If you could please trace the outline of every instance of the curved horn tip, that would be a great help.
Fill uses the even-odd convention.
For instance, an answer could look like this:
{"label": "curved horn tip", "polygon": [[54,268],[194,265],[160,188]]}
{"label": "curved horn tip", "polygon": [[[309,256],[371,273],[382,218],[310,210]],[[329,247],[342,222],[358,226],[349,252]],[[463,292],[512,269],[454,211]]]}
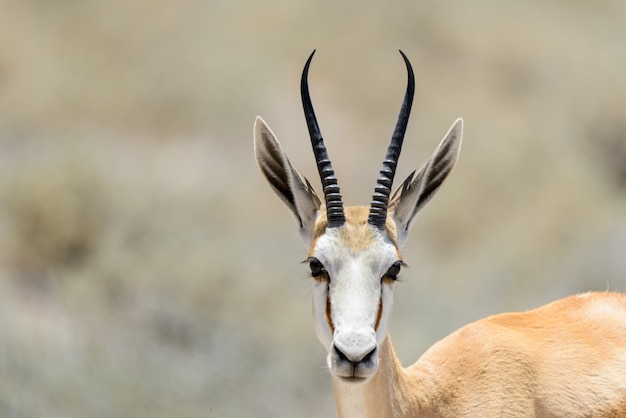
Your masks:
{"label": "curved horn tip", "polygon": [[309,56],[306,61],[303,70],[301,80],[301,91],[305,88],[308,92],[308,80],[307,82],[309,68],[314,55],[316,51],[316,49],[314,49]]}
{"label": "curved horn tip", "polygon": [[307,60],[306,64],[308,67],[308,65],[312,59],[316,52],[316,49],[313,49],[313,50],[309,56]]}
{"label": "curved horn tip", "polygon": [[402,57],[405,62],[406,65],[410,72],[412,73],[412,67],[410,62],[407,56],[402,50],[398,50]]}

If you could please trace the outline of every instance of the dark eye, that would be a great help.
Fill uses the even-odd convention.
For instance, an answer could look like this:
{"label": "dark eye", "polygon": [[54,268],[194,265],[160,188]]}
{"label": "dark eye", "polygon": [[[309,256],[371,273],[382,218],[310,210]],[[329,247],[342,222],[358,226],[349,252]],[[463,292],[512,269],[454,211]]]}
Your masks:
{"label": "dark eye", "polygon": [[308,260],[312,276],[315,278],[322,278],[322,276],[326,275],[326,270],[321,262],[317,259],[313,257],[312,257]]}
{"label": "dark eye", "polygon": [[394,281],[397,280],[397,276],[398,276],[401,270],[401,268],[403,264],[401,261],[396,261],[388,270],[383,279],[386,279]]}

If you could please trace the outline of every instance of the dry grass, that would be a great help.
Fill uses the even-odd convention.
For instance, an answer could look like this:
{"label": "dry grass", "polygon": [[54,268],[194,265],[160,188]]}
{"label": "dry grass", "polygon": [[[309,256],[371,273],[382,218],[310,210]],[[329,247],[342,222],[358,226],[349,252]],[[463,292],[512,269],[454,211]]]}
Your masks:
{"label": "dry grass", "polygon": [[412,267],[403,277],[391,329],[399,354],[408,364],[437,339],[469,321],[498,311],[525,309],[571,293],[594,289],[626,290],[624,135],[626,5],[616,0],[573,5],[567,2],[398,2],[394,4],[352,2],[282,3],[68,1],[0,0],[0,44],[0,415],[8,417],[154,417],[331,416],[335,411],[321,346],[315,340],[310,321],[309,281],[299,261],[305,256],[291,219],[257,172],[252,155],[252,123],[257,112],[272,126],[297,167],[317,183],[298,98],[299,71],[310,50],[319,48],[311,72],[311,93],[348,203],[366,203],[405,87],[402,62],[396,50],[402,47],[414,64],[419,88],[399,174],[405,175],[420,165],[456,116],[465,117],[466,130],[460,165],[418,222],[404,257]]}

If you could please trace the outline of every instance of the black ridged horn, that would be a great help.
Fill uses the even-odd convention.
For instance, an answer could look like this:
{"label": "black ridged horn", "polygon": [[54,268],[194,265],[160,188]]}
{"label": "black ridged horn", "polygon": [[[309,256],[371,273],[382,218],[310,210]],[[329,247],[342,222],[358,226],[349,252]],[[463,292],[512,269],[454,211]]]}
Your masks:
{"label": "black ridged horn", "polygon": [[301,94],[305,117],[309,132],[312,146],[324,192],[328,224],[329,228],[342,226],[345,222],[345,217],[342,198],[336,177],[333,170],[316,118],[309,94],[308,83],[308,72],[311,61],[315,53],[315,49],[309,57],[303,70],[301,81]]}
{"label": "black ridged horn", "polygon": [[408,75],[408,79],[406,91],[397,122],[383,164],[372,199],[368,220],[369,224],[373,225],[382,230],[385,228],[389,199],[392,185],[405,134],[412,105],[415,87],[414,74],[410,62],[404,53],[400,51],[406,65]]}

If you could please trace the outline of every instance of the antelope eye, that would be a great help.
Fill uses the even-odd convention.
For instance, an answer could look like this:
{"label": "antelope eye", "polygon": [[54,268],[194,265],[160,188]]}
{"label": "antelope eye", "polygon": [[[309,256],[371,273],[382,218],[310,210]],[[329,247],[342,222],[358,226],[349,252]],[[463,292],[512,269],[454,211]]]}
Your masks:
{"label": "antelope eye", "polygon": [[318,259],[311,257],[309,260],[309,266],[313,277],[318,277],[325,273],[325,269],[323,265]]}
{"label": "antelope eye", "polygon": [[401,271],[402,263],[401,261],[396,261],[388,270],[385,276],[387,278],[393,280],[397,280],[397,277]]}

